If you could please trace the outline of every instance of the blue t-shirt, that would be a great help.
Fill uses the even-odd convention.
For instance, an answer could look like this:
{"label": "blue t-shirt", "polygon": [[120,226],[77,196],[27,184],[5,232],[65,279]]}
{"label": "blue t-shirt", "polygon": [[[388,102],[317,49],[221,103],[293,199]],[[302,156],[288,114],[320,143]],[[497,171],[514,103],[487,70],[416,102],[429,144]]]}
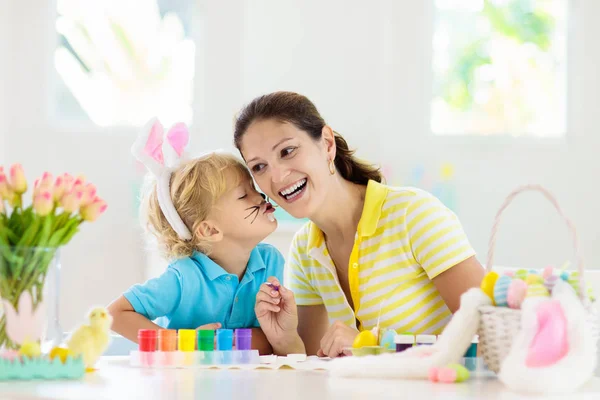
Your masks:
{"label": "blue t-shirt", "polygon": [[257,293],[260,287],[270,276],[274,276],[283,283],[283,274],[284,258],[278,250],[270,245],[260,243],[251,253],[245,273],[240,283],[236,274],[230,274],[204,254],[196,252],[190,257],[180,259],[171,264],[161,276],[149,280],[143,284],[136,284],[123,294],[130,303],[136,312],[153,321],[160,317],[156,324],[169,329],[194,329],[202,325],[219,322],[223,328],[231,329],[260,327],[254,311]]}

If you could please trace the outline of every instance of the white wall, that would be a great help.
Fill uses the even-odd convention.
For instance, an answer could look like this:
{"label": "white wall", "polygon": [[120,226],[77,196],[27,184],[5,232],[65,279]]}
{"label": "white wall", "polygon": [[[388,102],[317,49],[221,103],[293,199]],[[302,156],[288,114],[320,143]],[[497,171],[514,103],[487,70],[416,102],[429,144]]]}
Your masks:
{"label": "white wall", "polygon": [[[244,97],[248,99],[262,92],[280,89],[298,90],[312,98],[331,125],[345,135],[362,156],[389,165],[401,183],[410,167],[420,163],[429,169],[437,168],[444,160],[455,165],[460,218],[481,260],[486,259],[487,245],[494,216],[506,195],[518,185],[531,182],[543,184],[557,196],[561,205],[577,226],[584,254],[591,268],[600,268],[600,237],[597,226],[600,216],[600,191],[595,184],[600,172],[600,163],[595,155],[600,143],[596,122],[600,84],[597,73],[600,62],[600,48],[592,43],[600,34],[600,28],[592,16],[600,13],[600,3],[590,0],[576,2],[572,9],[569,75],[569,121],[567,137],[563,140],[545,140],[502,138],[435,137],[430,134],[428,118],[432,11],[430,2],[394,1],[359,2],[355,1],[263,1],[247,0],[246,4]],[[562,264],[572,253],[572,245],[565,226],[542,196],[526,195],[509,208],[500,230],[496,261],[502,264],[541,268],[548,263]]]}
{"label": "white wall", "polygon": [[[198,40],[196,89],[192,149],[231,148],[233,114],[254,96],[273,90],[296,90],[312,98],[330,124],[345,135],[360,156],[390,165],[398,180],[407,175],[408,168],[418,162],[434,169],[444,160],[455,164],[459,207],[458,213],[480,258],[484,261],[493,217],[504,196],[518,184],[538,181],[552,190],[577,225],[585,255],[591,267],[600,268],[600,239],[596,225],[600,219],[600,191],[596,184],[600,169],[595,153],[600,144],[595,115],[600,102],[600,49],[593,38],[600,37],[600,28],[593,18],[600,13],[600,3],[593,0],[578,1],[574,9],[571,43],[569,122],[568,137],[563,141],[540,141],[503,138],[440,138],[429,135],[428,117],[431,23],[430,2],[400,1],[236,0],[232,2],[205,0],[198,3],[194,35]],[[72,126],[54,123],[47,115],[52,66],[53,6],[33,0],[20,0],[0,15],[13,24],[1,24],[0,49],[11,48],[0,66],[0,83],[7,86],[0,93],[11,93],[11,101],[0,105],[0,160],[4,163],[16,161],[23,163],[31,179],[44,171],[82,173],[95,183],[110,205],[107,212],[96,224],[85,227],[64,252],[62,310],[65,328],[71,328],[91,304],[105,304],[133,283],[160,272],[164,265],[155,263],[145,271],[145,255],[133,208],[132,182],[138,181],[128,149],[136,133],[130,130],[100,130],[87,126]],[[511,208],[501,229],[497,263],[539,268],[550,262],[561,264],[570,254],[571,247],[565,229],[550,208],[539,197],[527,196]],[[269,239],[286,254],[291,232],[282,229]]]}

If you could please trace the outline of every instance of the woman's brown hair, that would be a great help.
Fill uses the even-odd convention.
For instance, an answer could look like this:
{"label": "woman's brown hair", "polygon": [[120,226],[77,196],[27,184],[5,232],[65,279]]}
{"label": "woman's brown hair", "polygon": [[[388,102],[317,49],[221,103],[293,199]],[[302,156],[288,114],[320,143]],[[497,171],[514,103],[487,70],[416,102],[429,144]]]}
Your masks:
{"label": "woman's brown hair", "polygon": [[[306,133],[316,141],[322,137],[322,129],[326,124],[316,107],[307,97],[293,92],[275,92],[256,98],[241,110],[235,122],[234,143],[237,149],[241,151],[241,141],[249,126],[256,121],[273,119],[290,123]],[[338,133],[334,131],[336,150],[336,157],[334,161],[336,168],[344,179],[357,184],[366,185],[370,179],[382,183],[383,175],[378,167],[360,160],[354,156],[355,151],[350,149],[345,139]]]}

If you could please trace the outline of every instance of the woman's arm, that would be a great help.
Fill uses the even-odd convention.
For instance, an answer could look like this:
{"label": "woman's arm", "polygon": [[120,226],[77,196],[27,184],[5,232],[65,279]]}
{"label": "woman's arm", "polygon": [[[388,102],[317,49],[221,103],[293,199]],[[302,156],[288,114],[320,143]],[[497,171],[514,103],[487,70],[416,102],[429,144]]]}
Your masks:
{"label": "woman's arm", "polygon": [[268,355],[273,353],[273,349],[267,338],[261,328],[252,328],[252,339],[251,348],[258,350],[260,355]]}
{"label": "woman's arm", "polygon": [[317,355],[317,351],[321,349],[321,340],[329,328],[329,323],[327,311],[324,305],[307,306],[298,306],[298,333],[304,344],[307,355]]}
{"label": "woman's arm", "polygon": [[475,256],[472,256],[441,273],[432,280],[441,296],[452,313],[456,312],[460,305],[460,298],[462,294],[471,288],[475,287],[479,287],[484,276],[485,272],[482,266],[478,261]]}

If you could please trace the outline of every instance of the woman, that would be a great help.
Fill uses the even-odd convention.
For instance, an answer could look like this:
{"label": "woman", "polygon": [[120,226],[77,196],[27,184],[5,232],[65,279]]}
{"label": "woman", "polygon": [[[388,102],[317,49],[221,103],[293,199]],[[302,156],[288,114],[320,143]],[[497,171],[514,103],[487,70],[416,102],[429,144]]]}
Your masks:
{"label": "woman", "polygon": [[234,142],[263,192],[294,217],[311,220],[294,236],[286,266],[290,278],[289,289],[281,285],[279,292],[264,284],[257,297],[256,312],[264,332],[277,354],[302,353],[333,357],[343,354],[344,348],[351,347],[359,330],[372,329],[380,320],[380,327],[415,333],[440,333],[459,304],[461,294],[470,288],[479,286],[484,274],[456,216],[429,193],[413,188],[393,188],[382,184],[382,175],[378,169],[355,158],[344,139],[327,125],[312,102],[297,93],[277,92],[256,98],[240,112],[235,125]]}

